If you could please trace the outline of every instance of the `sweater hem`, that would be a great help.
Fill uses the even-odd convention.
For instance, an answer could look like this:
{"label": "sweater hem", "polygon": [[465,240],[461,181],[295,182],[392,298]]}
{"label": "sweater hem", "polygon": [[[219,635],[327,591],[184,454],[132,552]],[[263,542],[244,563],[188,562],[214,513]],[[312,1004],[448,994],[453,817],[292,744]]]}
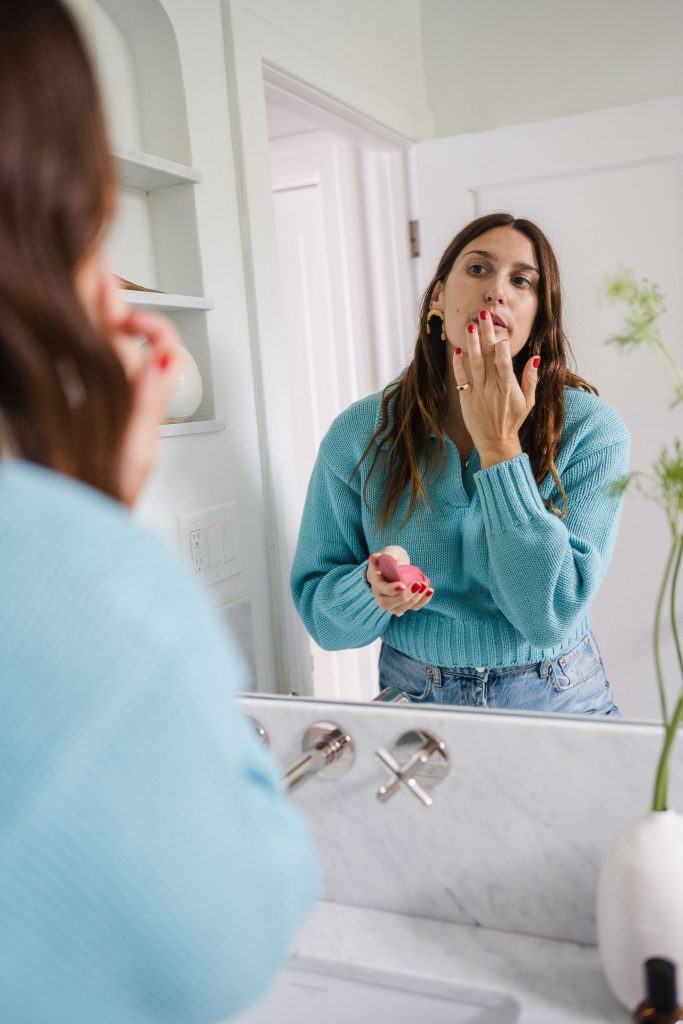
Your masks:
{"label": "sweater hem", "polygon": [[[417,630],[407,622],[392,619],[382,639],[389,645],[409,657],[427,664],[453,670],[478,667],[492,669],[530,666],[546,660],[553,660],[591,631],[591,616],[586,615],[564,635],[561,641],[552,645],[539,646],[530,644],[510,625],[506,631],[499,623],[476,624],[457,623],[452,630],[440,629],[436,635]],[[492,643],[492,633],[496,638],[496,643]]]}

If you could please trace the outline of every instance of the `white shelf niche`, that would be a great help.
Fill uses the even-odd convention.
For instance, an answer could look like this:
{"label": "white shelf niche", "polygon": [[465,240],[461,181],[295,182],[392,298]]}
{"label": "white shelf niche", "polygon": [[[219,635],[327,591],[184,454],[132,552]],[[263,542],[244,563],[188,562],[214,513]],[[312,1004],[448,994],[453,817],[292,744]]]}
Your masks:
{"label": "white shelf niche", "polygon": [[182,184],[196,184],[202,180],[201,171],[140,151],[116,146],[111,149],[118,168],[119,180],[122,186],[147,193]]}
{"label": "white shelf niche", "polygon": [[193,296],[141,291],[125,289],[119,289],[119,293],[124,302],[131,306],[153,310],[179,311],[210,310],[214,308],[214,300],[201,296]]}

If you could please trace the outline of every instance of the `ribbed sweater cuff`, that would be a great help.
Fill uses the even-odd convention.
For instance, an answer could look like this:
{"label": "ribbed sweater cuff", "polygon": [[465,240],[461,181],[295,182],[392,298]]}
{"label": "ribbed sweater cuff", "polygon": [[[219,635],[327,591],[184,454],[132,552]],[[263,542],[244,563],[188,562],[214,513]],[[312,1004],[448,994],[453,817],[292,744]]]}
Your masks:
{"label": "ribbed sweater cuff", "polygon": [[479,472],[475,475],[475,481],[480,497],[486,529],[491,532],[505,532],[516,529],[541,513],[545,514],[546,510],[534,479],[528,455],[523,453],[511,459],[504,461]]}
{"label": "ribbed sweater cuff", "polygon": [[353,621],[366,633],[370,632],[379,636],[391,617],[391,613],[380,608],[367,581],[366,575],[368,564],[367,560],[349,572],[345,573],[337,582],[335,588],[335,595],[337,608],[345,622]]}

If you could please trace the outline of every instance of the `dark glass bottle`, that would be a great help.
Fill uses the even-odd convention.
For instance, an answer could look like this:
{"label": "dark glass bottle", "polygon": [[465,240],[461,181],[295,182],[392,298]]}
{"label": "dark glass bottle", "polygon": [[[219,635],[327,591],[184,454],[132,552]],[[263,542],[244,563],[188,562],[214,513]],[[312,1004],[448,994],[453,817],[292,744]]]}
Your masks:
{"label": "dark glass bottle", "polygon": [[676,968],[674,963],[666,959],[660,958],[652,958],[645,962],[646,997],[633,1013],[633,1019],[640,1024],[671,1024],[678,1021],[683,1021],[683,1009],[677,1005],[676,974]]}

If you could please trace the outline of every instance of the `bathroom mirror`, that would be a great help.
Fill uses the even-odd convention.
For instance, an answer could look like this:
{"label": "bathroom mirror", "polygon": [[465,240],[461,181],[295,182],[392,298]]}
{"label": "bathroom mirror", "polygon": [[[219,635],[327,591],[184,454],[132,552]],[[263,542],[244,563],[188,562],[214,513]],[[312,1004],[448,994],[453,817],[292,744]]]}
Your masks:
{"label": "bathroom mirror", "polygon": [[[259,608],[272,601],[274,671],[253,688],[332,699],[368,700],[376,696],[378,645],[342,652],[323,652],[306,635],[289,597],[289,574],[308,479],[320,440],[337,414],[357,399],[380,389],[408,363],[415,341],[419,298],[447,241],[474,215],[502,208],[535,220],[546,231],[561,261],[567,329],[579,372],[622,414],[633,439],[631,468],[648,470],[662,445],[680,430],[680,410],[671,410],[669,381],[646,350],[623,353],[604,343],[623,323],[623,310],[609,305],[599,294],[605,277],[625,266],[659,284],[668,302],[661,326],[671,351],[682,362],[682,246],[683,72],[678,51],[683,32],[683,8],[677,0],[611,0],[565,4],[535,0],[505,6],[496,0],[400,0],[314,2],[310,0],[223,0],[219,8],[193,10],[192,19],[210,18],[224,50],[225,78],[213,84],[226,95],[212,128],[234,151],[237,187],[219,203],[238,205],[241,219],[239,298],[248,308],[243,332],[223,339],[230,354],[210,352],[218,398],[236,359],[251,351],[261,464],[244,472],[263,476],[269,525],[270,593],[258,595]],[[628,718],[658,717],[651,647],[652,616],[668,548],[667,525],[658,507],[627,494],[616,549],[593,609],[593,627],[619,704]],[[179,67],[200,78],[203,68],[182,3],[78,0],[77,5],[97,10],[98,58],[108,74],[120,123],[134,120],[125,62],[149,85],[159,71],[135,41],[145,28],[140,11],[167,17],[168,53],[178,40]],[[178,224],[188,222],[185,250],[200,281],[201,263],[187,190],[157,192],[150,202],[160,220],[166,207]],[[205,111],[196,101],[186,111],[188,129],[181,153],[167,151],[175,163],[198,162],[194,132]],[[165,117],[156,86],[141,116],[143,135]],[[206,183],[197,185],[198,201],[216,187],[211,147],[203,147]],[[265,618],[260,614],[241,636],[249,659]],[[664,658],[669,678],[676,679],[671,628],[664,626]],[[170,492],[183,509],[188,482],[176,473]],[[206,332],[196,331],[202,371],[209,366]],[[204,327],[203,311],[177,314]],[[250,595],[247,573],[237,594]],[[198,232],[208,231],[205,211]]]}
{"label": "bathroom mirror", "polygon": [[[445,245],[464,222],[481,213],[504,208],[537,221],[547,233],[561,261],[567,329],[579,374],[596,385],[602,397],[619,411],[632,434],[632,468],[647,469],[680,424],[680,410],[672,412],[670,382],[645,350],[626,354],[604,342],[621,328],[625,310],[610,306],[601,293],[605,278],[625,266],[659,283],[668,300],[663,325],[670,348],[681,359],[679,276],[683,263],[679,239],[682,220],[680,99],[657,99],[683,94],[683,75],[654,82],[649,69],[676,63],[671,38],[683,32],[683,12],[671,2],[646,9],[635,3],[572,8],[526,1],[520,7],[427,0],[419,6],[426,103],[434,113],[433,138],[402,145],[379,133],[373,140],[363,135],[349,111],[338,110],[336,123],[312,82],[308,92],[268,66],[275,52],[271,41],[256,42],[264,73],[275,243],[285,322],[291,421],[296,439],[289,483],[275,480],[284,617],[293,690],[334,699],[375,698],[379,642],[359,650],[325,652],[303,634],[287,594],[287,579],[307,483],[319,443],[335,414],[356,399],[379,389],[407,364],[415,340],[417,303]],[[593,626],[617,699],[628,717],[658,717],[651,643],[651,623],[670,537],[661,510],[628,494],[613,559],[594,606]],[[388,272],[390,247],[375,221],[393,216],[379,194],[378,175],[403,221],[404,263]],[[334,226],[335,199],[330,167],[347,182],[355,178],[356,202],[376,219],[356,213],[348,193],[335,208],[347,210],[345,234]],[[245,139],[242,154],[254,193],[257,152]],[[665,659],[675,686],[675,659],[670,630],[664,630]],[[417,221],[411,259],[406,221]],[[361,279],[343,263],[340,253],[362,268]],[[264,223],[251,220],[254,235],[266,237]],[[400,187],[408,190],[411,199],[401,206]],[[370,259],[360,251],[369,238]],[[262,335],[261,351],[273,351]]]}

